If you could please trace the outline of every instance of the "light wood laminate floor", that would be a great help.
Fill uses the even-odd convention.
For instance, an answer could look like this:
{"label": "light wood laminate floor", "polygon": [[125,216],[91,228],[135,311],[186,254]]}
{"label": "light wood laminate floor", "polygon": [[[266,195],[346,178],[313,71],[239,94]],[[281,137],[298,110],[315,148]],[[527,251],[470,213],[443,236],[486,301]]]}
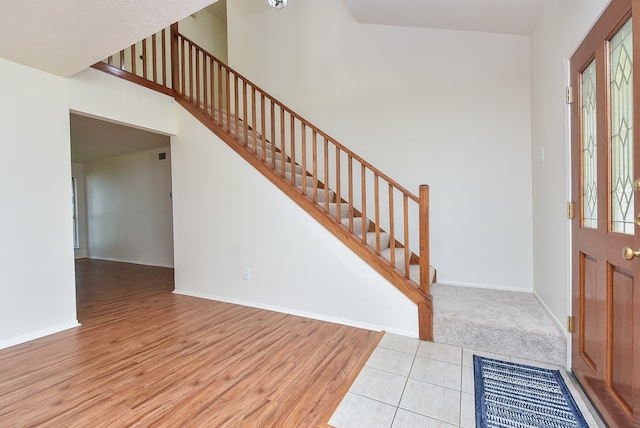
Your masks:
{"label": "light wood laminate floor", "polygon": [[323,426],[327,422],[381,338],[379,333],[262,310],[173,294],[173,269],[84,259],[76,262],[79,327],[0,351],[0,426],[111,427],[117,426],[308,427]]}

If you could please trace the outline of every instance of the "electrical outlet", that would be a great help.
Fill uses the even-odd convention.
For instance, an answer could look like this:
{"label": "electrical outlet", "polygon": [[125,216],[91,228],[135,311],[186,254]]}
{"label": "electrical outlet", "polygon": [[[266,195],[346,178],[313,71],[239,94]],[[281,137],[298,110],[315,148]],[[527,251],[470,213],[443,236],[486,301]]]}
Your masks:
{"label": "electrical outlet", "polygon": [[251,269],[248,267],[244,267],[243,270],[243,280],[250,280],[251,276]]}

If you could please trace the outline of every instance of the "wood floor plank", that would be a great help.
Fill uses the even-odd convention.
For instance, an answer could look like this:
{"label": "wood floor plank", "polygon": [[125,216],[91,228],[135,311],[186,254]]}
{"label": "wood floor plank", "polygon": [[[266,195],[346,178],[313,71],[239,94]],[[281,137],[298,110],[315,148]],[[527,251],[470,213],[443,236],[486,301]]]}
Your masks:
{"label": "wood floor plank", "polygon": [[324,426],[382,336],[378,333],[279,313],[173,294],[173,269],[84,259],[76,262],[78,316],[80,327],[0,351],[0,426],[49,426],[53,427],[148,426],[309,427]]}

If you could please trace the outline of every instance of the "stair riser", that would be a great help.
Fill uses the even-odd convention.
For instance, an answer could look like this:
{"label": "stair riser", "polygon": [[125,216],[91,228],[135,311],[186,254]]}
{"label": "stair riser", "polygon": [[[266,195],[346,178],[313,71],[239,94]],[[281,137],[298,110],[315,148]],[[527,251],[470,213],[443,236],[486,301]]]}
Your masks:
{"label": "stair riser", "polygon": [[[390,242],[390,235],[387,233],[380,233],[380,250],[382,251],[389,248]],[[376,236],[375,232],[368,232],[367,235],[367,244],[375,250],[376,250]]]}
{"label": "stair riser", "polygon": [[[308,176],[306,178],[306,185],[307,189],[313,188],[314,182],[315,182],[313,178]],[[299,187],[302,187],[303,179],[302,175],[296,175],[295,178],[295,185]],[[285,173],[287,180],[291,181],[291,174],[292,173],[289,172]]]}
{"label": "stair riser", "polygon": [[[352,233],[362,237],[363,229],[363,225],[365,233],[369,228],[370,222],[368,219],[364,220],[360,217],[355,217],[357,218],[353,218],[353,228]],[[345,227],[350,228],[350,222],[349,218],[345,218],[340,221]]]}
{"label": "stair riser", "polygon": [[[399,270],[404,273],[405,271],[405,254],[403,248],[395,248],[395,268]],[[391,252],[389,248],[381,252],[381,255],[391,263]]]}
{"label": "stair riser", "polygon": [[[341,203],[340,206],[340,219],[345,218],[349,216],[349,207],[346,203]],[[336,217],[337,209],[337,204],[332,202],[329,206],[329,213],[332,217]]]}
{"label": "stair riser", "polygon": [[[324,189],[317,189],[317,200],[318,204],[324,204],[325,200],[325,193]],[[306,196],[312,199],[313,197],[313,189],[311,188],[307,188],[306,191]],[[335,199],[335,194],[333,191],[329,191],[329,197],[328,199],[330,203]],[[302,187],[298,185],[298,187],[302,192]]]}
{"label": "stair riser", "polygon": [[[285,171],[286,173],[290,173],[291,171],[291,165],[290,163],[286,163],[285,166]],[[295,169],[296,174],[300,174],[302,173],[302,169],[301,166],[297,165],[296,164]],[[279,173],[282,169],[282,167],[280,162],[276,163],[276,169]]]}

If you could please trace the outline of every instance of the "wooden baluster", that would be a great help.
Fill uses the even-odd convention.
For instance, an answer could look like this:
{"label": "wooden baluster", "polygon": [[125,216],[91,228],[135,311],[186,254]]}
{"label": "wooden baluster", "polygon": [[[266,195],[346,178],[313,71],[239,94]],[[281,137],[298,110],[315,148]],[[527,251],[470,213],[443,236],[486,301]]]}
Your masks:
{"label": "wooden baluster", "polygon": [[285,178],[286,170],[286,149],[285,126],[285,113],[284,108],[280,105],[280,139],[281,161],[281,176]]}
{"label": "wooden baluster", "polygon": [[271,130],[270,135],[271,135],[270,139],[272,158],[271,160],[272,164],[272,169],[276,170],[276,155],[275,157],[276,149],[276,141],[275,137],[276,133],[276,124],[275,120],[276,108],[273,99],[271,99],[270,104],[271,110],[270,108]]}
{"label": "wooden baluster", "polygon": [[[242,90],[242,94],[243,116],[242,118],[243,122],[243,146],[248,147],[249,138],[248,137],[248,117],[247,110],[248,112],[247,99],[247,82],[243,79]],[[252,150],[254,151],[256,150],[255,145]]]}
{"label": "wooden baluster", "polygon": [[200,49],[194,48],[195,52],[195,84],[196,92],[195,96],[196,106],[200,109],[202,109],[201,102],[200,94],[201,84],[201,80],[200,59],[201,53]]}
{"label": "wooden baluster", "polygon": [[154,35],[153,33],[151,42],[152,46],[152,62],[153,70],[152,74],[153,80],[154,83],[158,83],[158,77],[157,66],[158,62],[157,53],[157,37],[155,33]]}
{"label": "wooden baluster", "polygon": [[209,95],[211,110],[210,117],[215,123],[215,108],[216,104],[215,91],[215,86],[216,80],[215,78],[216,64],[215,60],[212,56],[209,63],[210,75],[210,95]]}
{"label": "wooden baluster", "polygon": [[302,158],[301,171],[303,178],[303,194],[307,195],[307,169],[306,165],[307,161],[306,131],[306,123],[301,121],[301,144]]}
{"label": "wooden baluster", "polygon": [[374,192],[375,202],[374,206],[375,208],[375,242],[376,254],[380,254],[381,249],[380,248],[380,217],[379,186],[379,176],[376,172],[374,175]]}
{"label": "wooden baluster", "polygon": [[335,148],[336,166],[335,170],[336,170],[336,218],[339,223],[341,220],[341,178],[340,174],[341,160],[341,156],[340,149],[337,145]]}
{"label": "wooden baluster", "polygon": [[324,143],[324,190],[325,196],[324,203],[326,212],[329,212],[329,159],[328,142],[326,137],[323,137]]}
{"label": "wooden baluster", "polygon": [[426,295],[430,296],[430,266],[429,223],[429,185],[421,185],[419,189],[419,223],[420,231],[419,235],[420,243],[420,288]]}
{"label": "wooden baluster", "polygon": [[135,75],[136,73],[136,68],[137,64],[136,57],[136,45],[134,44],[132,45],[131,46],[130,52],[131,60],[131,66],[132,70],[131,73]]}
{"label": "wooden baluster", "polygon": [[181,77],[181,93],[183,97],[187,98],[186,74],[186,41],[182,40],[181,45],[181,55],[182,59],[181,64],[181,70],[182,72]]}
{"label": "wooden baluster", "polygon": [[257,153],[258,148],[257,143],[257,138],[256,134],[259,128],[256,126],[257,120],[257,115],[255,97],[256,99],[256,90],[254,86],[251,86],[251,109],[252,117],[251,126],[253,131],[252,139],[254,150]]}
{"label": "wooden baluster", "polygon": [[266,163],[266,115],[265,110],[266,106],[265,101],[265,95],[261,91],[261,135],[262,157],[262,161]]}
{"label": "wooden baluster", "polygon": [[348,157],[348,207],[349,229],[352,233],[353,230],[353,157],[349,152]]}
{"label": "wooden baluster", "polygon": [[143,76],[141,76],[145,79],[147,79],[147,73],[148,69],[147,64],[147,40],[149,39],[145,39],[141,41],[142,47],[142,56]]}
{"label": "wooden baluster", "polygon": [[[161,56],[162,60],[162,83],[165,87],[169,87],[167,80],[167,70],[166,39],[166,31],[164,28],[161,33],[161,46],[162,52]],[[172,62],[177,61],[177,56],[172,56]]]}
{"label": "wooden baluster", "polygon": [[317,150],[317,133],[316,129],[313,129],[312,134],[312,160],[313,166],[312,164],[313,172],[312,170],[313,178],[313,183],[312,198],[315,204],[318,200],[318,173]]}
{"label": "wooden baluster", "polygon": [[408,203],[408,196],[405,194],[403,194],[404,223],[404,236],[405,270],[405,276],[408,280],[410,277],[410,271],[409,267],[410,263],[410,253],[409,230]]}
{"label": "wooden baluster", "polygon": [[238,81],[238,77],[234,72],[234,111],[235,115],[234,120],[234,131],[236,139],[240,140],[239,139],[240,132],[239,131],[239,92]]}
{"label": "wooden baluster", "polygon": [[390,232],[390,253],[391,259],[390,261],[392,266],[396,268],[395,251],[395,233],[394,210],[394,201],[393,188],[391,184],[388,185],[389,195],[389,215],[390,229],[389,234]]}
{"label": "wooden baluster", "polygon": [[224,128],[223,119],[223,100],[228,98],[228,96],[223,96],[223,92],[228,95],[228,88],[226,93],[223,88],[223,68],[221,63],[218,63],[218,83],[217,87],[218,91],[217,93],[218,105],[218,124]]}
{"label": "wooden baluster", "polygon": [[226,104],[227,124],[226,128],[229,132],[231,129],[231,81],[230,70],[225,66],[226,90]]}
{"label": "wooden baluster", "polygon": [[203,50],[202,63],[202,103],[204,112],[209,116],[209,106],[208,97],[209,93],[208,86],[209,79],[208,72],[208,57]]}
{"label": "wooden baluster", "polygon": [[296,177],[295,170],[296,158],[295,153],[296,155],[295,144],[295,118],[291,112],[289,112],[290,132],[290,148],[291,146],[290,155],[291,173],[291,177],[292,185],[296,186]]}
{"label": "wooden baluster", "polygon": [[188,67],[189,79],[189,101],[193,104],[195,99],[194,96],[194,64],[193,53],[195,48],[188,42],[189,52],[189,63]]}
{"label": "wooden baluster", "polygon": [[[362,218],[366,218],[367,214],[366,195],[366,167],[365,165],[361,163],[361,187],[362,207],[361,214]],[[366,237],[364,242],[365,244],[366,242]]]}
{"label": "wooden baluster", "polygon": [[[172,87],[174,90],[182,95],[182,88],[179,87],[179,64],[184,62],[184,58],[179,56],[179,46],[178,23],[173,23],[170,28],[170,51],[171,56],[170,60],[171,66],[171,71]],[[165,51],[164,40],[163,36],[163,56]],[[178,60],[179,57],[181,61]]]}
{"label": "wooden baluster", "polygon": [[113,54],[111,57],[110,55],[107,59],[107,64],[112,66],[113,64]]}
{"label": "wooden baluster", "polygon": [[180,43],[182,60],[181,63],[181,91],[184,98],[187,99],[187,79],[186,75],[187,65],[187,51],[186,42],[182,38]]}

